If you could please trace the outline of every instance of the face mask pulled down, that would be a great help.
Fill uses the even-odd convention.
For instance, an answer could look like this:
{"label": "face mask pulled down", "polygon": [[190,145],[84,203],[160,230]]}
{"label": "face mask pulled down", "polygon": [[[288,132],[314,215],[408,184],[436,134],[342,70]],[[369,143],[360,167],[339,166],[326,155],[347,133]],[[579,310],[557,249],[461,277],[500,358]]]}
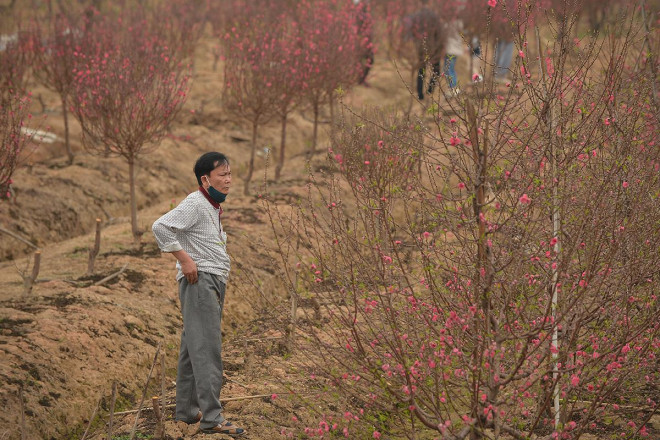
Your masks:
{"label": "face mask pulled down", "polygon": [[219,191],[212,186],[210,185],[210,181],[206,180],[209,184],[207,191],[209,195],[215,202],[219,203],[223,203],[225,200],[227,195]]}

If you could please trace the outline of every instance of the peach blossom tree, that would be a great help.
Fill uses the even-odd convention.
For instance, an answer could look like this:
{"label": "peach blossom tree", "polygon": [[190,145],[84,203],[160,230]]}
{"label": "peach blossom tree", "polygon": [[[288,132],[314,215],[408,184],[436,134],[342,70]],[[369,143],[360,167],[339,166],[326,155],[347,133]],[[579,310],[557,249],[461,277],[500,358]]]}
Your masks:
{"label": "peach blossom tree", "polygon": [[70,141],[69,118],[69,99],[75,80],[74,72],[77,59],[76,54],[80,49],[80,44],[84,37],[84,27],[79,25],[84,22],[84,17],[80,17],[76,20],[60,12],[47,21],[48,29],[39,29],[37,38],[40,43],[37,52],[35,74],[41,83],[58,94],[62,104],[62,114],[64,122],[64,133],[65,146],[69,165],[73,164],[74,156]]}
{"label": "peach blossom tree", "polygon": [[[463,96],[455,105],[456,115],[434,114],[434,123],[373,112],[346,119],[330,153],[337,173],[312,185],[309,198],[288,218],[268,205],[280,242],[283,267],[296,274],[300,284],[291,288],[323,305],[321,320],[307,315],[306,338],[298,338],[301,348],[319,355],[306,358],[310,382],[318,384],[313,403],[326,402],[331,409],[319,415],[318,425],[293,425],[310,436],[333,435],[360,438],[500,438],[577,439],[587,434],[601,438],[652,438],[657,433],[649,421],[658,408],[660,337],[657,288],[660,204],[660,151],[657,147],[658,113],[653,100],[656,80],[639,66],[643,26],[632,10],[616,38],[586,37],[576,43],[567,31],[544,42],[539,35],[534,43],[542,55],[536,59],[527,45],[520,46],[509,90],[491,97]],[[414,172],[412,158],[422,159],[422,172]],[[297,240],[310,247],[294,247]]]}
{"label": "peach blossom tree", "polygon": [[224,77],[223,104],[227,110],[250,123],[252,132],[247,173],[245,177],[244,193],[249,195],[249,187],[254,170],[254,163],[257,147],[259,127],[274,118],[276,105],[281,95],[281,90],[273,85],[282,78],[278,78],[281,60],[277,50],[278,40],[276,16],[272,11],[255,11],[247,8],[223,37]]}
{"label": "peach blossom tree", "polygon": [[10,189],[12,182],[12,175],[20,165],[21,161],[28,152],[27,150],[33,140],[34,135],[24,130],[32,116],[29,112],[30,97],[19,94],[12,94],[14,95],[3,96],[0,101],[0,200],[5,200],[11,198],[11,193]]}
{"label": "peach blossom tree", "polygon": [[310,72],[305,68],[304,61],[303,39],[300,24],[294,17],[294,12],[290,9],[281,15],[276,25],[278,30],[273,49],[276,58],[280,61],[272,66],[276,72],[272,77],[272,87],[279,95],[279,99],[274,103],[276,115],[280,118],[281,128],[281,139],[275,167],[275,180],[279,179],[285,162],[286,137],[287,121],[290,113],[301,105],[306,92]]}
{"label": "peach blossom tree", "polygon": [[165,134],[186,100],[190,81],[187,66],[173,59],[172,52],[157,36],[149,33],[144,11],[140,9],[128,10],[115,17],[108,15],[99,19],[88,33],[83,46],[75,53],[76,59],[74,92],[71,100],[73,112],[82,126],[83,144],[91,152],[102,154],[108,153],[123,157],[129,165],[130,203],[132,232],[135,239],[139,239],[140,233],[137,222],[135,168],[140,157],[156,149],[159,141]]}
{"label": "peach blossom tree", "polygon": [[5,97],[26,92],[30,68],[34,59],[34,39],[31,32],[17,25],[16,33],[9,35],[3,35],[3,39],[0,43],[0,95]]}
{"label": "peach blossom tree", "polygon": [[303,63],[307,76],[305,83],[305,100],[312,110],[314,124],[311,144],[309,150],[310,155],[314,152],[317,146],[319,118],[321,107],[325,102],[329,102],[331,115],[330,122],[334,123],[334,101],[337,90],[346,91],[357,83],[363,68],[361,56],[369,43],[360,34],[361,30],[358,23],[359,11],[351,2],[336,0],[326,1],[304,1],[297,7],[303,46]]}

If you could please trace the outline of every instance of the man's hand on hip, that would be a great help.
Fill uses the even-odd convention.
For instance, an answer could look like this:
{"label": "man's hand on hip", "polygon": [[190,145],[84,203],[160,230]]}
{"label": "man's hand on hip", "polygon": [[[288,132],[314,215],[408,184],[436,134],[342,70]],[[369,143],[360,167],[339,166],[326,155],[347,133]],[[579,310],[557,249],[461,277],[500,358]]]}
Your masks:
{"label": "man's hand on hip", "polygon": [[192,258],[183,250],[172,252],[172,253],[179,262],[181,267],[182,272],[190,284],[195,284],[198,280],[198,273],[196,264]]}
{"label": "man's hand on hip", "polygon": [[187,280],[191,284],[195,284],[198,280],[198,275],[196,263],[191,259],[181,264],[182,271]]}

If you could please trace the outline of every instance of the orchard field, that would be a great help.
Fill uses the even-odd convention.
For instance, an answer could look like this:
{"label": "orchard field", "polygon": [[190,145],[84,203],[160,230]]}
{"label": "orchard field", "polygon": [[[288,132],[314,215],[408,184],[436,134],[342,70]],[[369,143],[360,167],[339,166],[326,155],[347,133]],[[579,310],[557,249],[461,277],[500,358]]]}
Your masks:
{"label": "orchard field", "polygon": [[[181,322],[173,257],[159,251],[149,225],[197,188],[191,166],[201,153],[216,150],[228,155],[235,180],[221,215],[233,264],[223,316],[224,405],[227,418],[248,430],[244,438],[455,439],[660,439],[660,178],[657,1],[471,0],[453,2],[413,0],[5,0],[0,3],[0,396],[0,439],[57,439],[199,438],[206,434],[171,418]],[[455,62],[456,78],[444,67]]]}

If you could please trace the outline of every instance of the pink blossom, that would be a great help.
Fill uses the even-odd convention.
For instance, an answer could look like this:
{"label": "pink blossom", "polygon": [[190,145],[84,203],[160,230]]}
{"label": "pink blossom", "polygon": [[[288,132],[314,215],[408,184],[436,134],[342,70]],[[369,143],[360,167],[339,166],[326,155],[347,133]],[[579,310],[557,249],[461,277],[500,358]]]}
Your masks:
{"label": "pink blossom", "polygon": [[550,57],[546,57],[546,70],[549,77],[553,76],[554,72],[554,67],[552,61]]}
{"label": "pink blossom", "polygon": [[526,193],[519,198],[519,202],[523,204],[528,204],[532,201],[531,200],[527,195]]}
{"label": "pink blossom", "polygon": [[462,182],[461,181],[458,185],[459,190],[460,189],[464,189],[465,188],[465,184]]}
{"label": "pink blossom", "polygon": [[575,387],[579,385],[579,377],[576,375],[572,375],[571,378],[571,385]]}
{"label": "pink blossom", "polygon": [[497,4],[497,0],[488,0],[488,6],[495,8]]}
{"label": "pink blossom", "polygon": [[374,431],[373,434],[373,438],[376,439],[380,439],[381,437],[381,433],[377,431]]}
{"label": "pink blossom", "polygon": [[622,185],[623,187],[624,188],[628,188],[629,184],[627,181],[624,181]]}

